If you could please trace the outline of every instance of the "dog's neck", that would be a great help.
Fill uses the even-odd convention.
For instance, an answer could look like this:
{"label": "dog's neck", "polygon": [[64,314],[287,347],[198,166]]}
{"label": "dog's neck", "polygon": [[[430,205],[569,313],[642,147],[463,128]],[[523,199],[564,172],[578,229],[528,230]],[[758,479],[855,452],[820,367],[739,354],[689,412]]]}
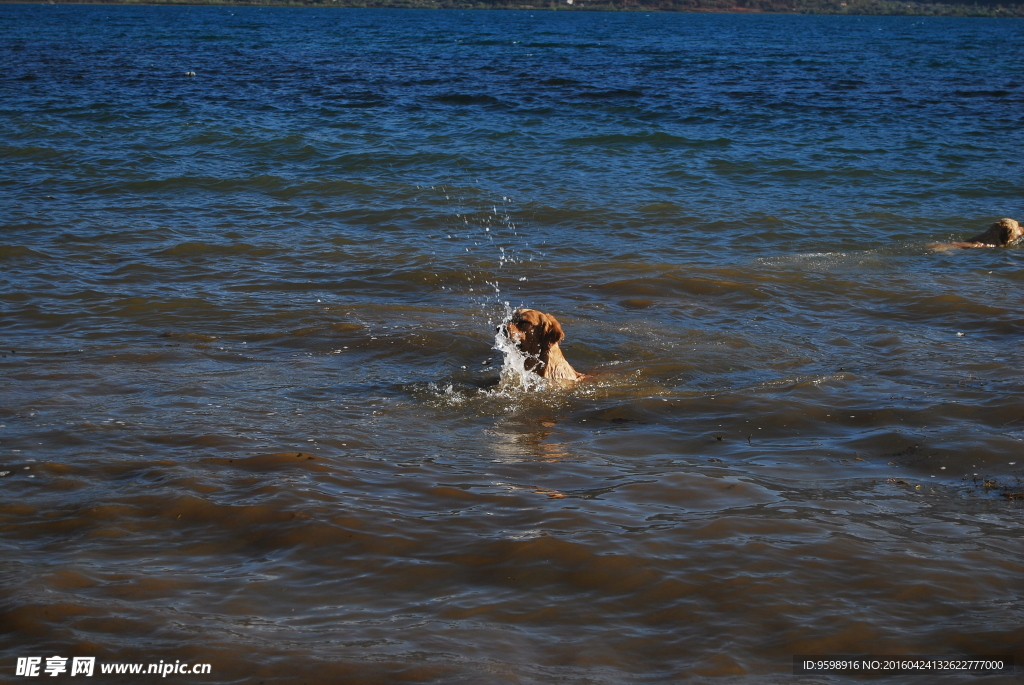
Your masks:
{"label": "dog's neck", "polygon": [[543,365],[540,375],[544,378],[552,380],[577,380],[581,378],[582,374],[577,373],[565,359],[558,343],[554,343],[546,352],[541,352],[539,360]]}

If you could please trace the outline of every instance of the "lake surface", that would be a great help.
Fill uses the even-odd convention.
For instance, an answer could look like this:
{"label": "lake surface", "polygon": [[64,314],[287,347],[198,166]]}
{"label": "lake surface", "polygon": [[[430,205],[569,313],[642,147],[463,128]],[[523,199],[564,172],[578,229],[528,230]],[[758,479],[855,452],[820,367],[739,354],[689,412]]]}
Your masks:
{"label": "lake surface", "polygon": [[[106,662],[209,662],[212,674],[171,678],[194,683],[792,683],[793,655],[1007,655],[1024,664],[1024,481],[1024,249],[929,252],[928,243],[972,236],[1003,216],[1024,219],[1024,21],[950,18],[0,5],[0,628],[0,673],[12,678],[18,657],[91,656]],[[516,306],[540,308],[562,321],[568,361],[594,377],[572,388],[523,389],[502,367],[493,329]],[[893,682],[963,682],[965,676],[893,676]]]}

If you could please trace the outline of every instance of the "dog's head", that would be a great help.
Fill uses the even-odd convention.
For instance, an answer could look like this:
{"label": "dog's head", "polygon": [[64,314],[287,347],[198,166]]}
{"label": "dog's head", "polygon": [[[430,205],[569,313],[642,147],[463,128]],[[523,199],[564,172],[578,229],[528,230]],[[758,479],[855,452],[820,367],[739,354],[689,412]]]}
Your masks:
{"label": "dog's head", "polygon": [[1024,228],[1017,221],[1008,218],[1004,218],[992,225],[992,229],[997,230],[1001,245],[1008,245],[1017,241],[1024,235]]}
{"label": "dog's head", "polygon": [[1008,218],[1004,218],[999,221],[991,225],[987,231],[972,239],[975,242],[979,242],[991,245],[1004,246],[1014,243],[1019,240],[1024,236],[1024,228],[1017,221]]}
{"label": "dog's head", "polygon": [[521,309],[514,312],[509,320],[499,328],[524,354],[535,359],[539,357],[564,338],[564,333],[560,324],[553,316],[531,309]]}

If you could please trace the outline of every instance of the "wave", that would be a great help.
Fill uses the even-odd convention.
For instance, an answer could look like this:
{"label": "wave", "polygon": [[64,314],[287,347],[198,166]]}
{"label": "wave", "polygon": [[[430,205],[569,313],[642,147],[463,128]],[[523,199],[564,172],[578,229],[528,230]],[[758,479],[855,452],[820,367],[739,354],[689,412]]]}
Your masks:
{"label": "wave", "polygon": [[244,243],[223,244],[193,241],[188,241],[150,254],[154,257],[187,258],[195,258],[208,257],[215,258],[237,256],[260,258],[268,257],[277,254],[280,250],[272,248],[259,247]]}
{"label": "wave", "polygon": [[495,106],[503,104],[499,99],[493,96],[485,94],[459,93],[450,93],[430,97],[430,100],[444,104],[463,105],[478,105]]}
{"label": "wave", "polygon": [[584,91],[576,93],[576,97],[601,100],[606,99],[626,99],[641,98],[644,94],[642,91],[633,89],[621,88],[602,91]]}
{"label": "wave", "polygon": [[627,147],[644,145],[657,148],[724,148],[729,146],[733,143],[732,139],[721,137],[710,139],[698,139],[685,137],[662,132],[650,132],[637,134],[608,134],[567,138],[562,140],[563,144],[570,145],[608,147],[623,146]]}
{"label": "wave", "polygon": [[73,152],[66,150],[62,150],[51,147],[39,146],[22,146],[0,145],[0,159],[4,158],[31,161],[47,161],[63,159],[73,156]]}
{"label": "wave", "polygon": [[43,260],[47,260],[51,257],[44,253],[22,245],[18,245],[0,244],[0,260],[16,260],[20,259]]}

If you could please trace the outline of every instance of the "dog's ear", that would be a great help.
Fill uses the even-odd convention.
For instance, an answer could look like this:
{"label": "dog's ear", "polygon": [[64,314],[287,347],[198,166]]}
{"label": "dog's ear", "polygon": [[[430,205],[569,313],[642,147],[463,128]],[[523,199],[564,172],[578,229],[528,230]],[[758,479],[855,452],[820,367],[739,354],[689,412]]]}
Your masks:
{"label": "dog's ear", "polygon": [[993,224],[992,229],[995,229],[999,245],[1005,245],[1012,241],[1013,237],[1013,233],[1012,228],[1009,222],[1005,220]]}
{"label": "dog's ear", "polygon": [[1000,232],[1001,244],[1006,245],[1014,242],[1021,237],[1020,227],[1017,221],[1007,218],[999,220],[995,225],[1000,227]]}
{"label": "dog's ear", "polygon": [[565,336],[562,328],[557,320],[553,317],[549,315],[543,315],[541,323],[541,338],[546,344],[551,345],[559,343]]}

